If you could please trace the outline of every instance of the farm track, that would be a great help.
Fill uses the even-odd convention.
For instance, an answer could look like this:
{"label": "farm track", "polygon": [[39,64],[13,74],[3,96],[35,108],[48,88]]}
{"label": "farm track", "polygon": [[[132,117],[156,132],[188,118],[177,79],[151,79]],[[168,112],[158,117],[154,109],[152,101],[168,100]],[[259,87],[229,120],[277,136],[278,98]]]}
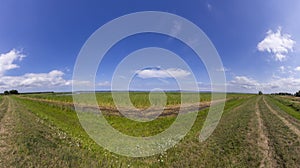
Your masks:
{"label": "farm track", "polygon": [[300,140],[300,130],[287,119],[281,115],[268,104],[268,101],[267,103],[264,97],[263,100],[268,109],[282,121],[290,130],[298,136],[299,142]]}
{"label": "farm track", "polygon": [[258,142],[258,146],[263,156],[259,166],[260,168],[267,167],[274,167],[276,163],[274,160],[272,147],[270,145],[270,141],[267,135],[266,129],[261,116],[261,112],[258,105],[258,101],[261,101],[261,97],[259,97],[256,102],[255,105],[255,112],[257,116],[257,118],[258,126],[257,124],[258,129],[258,133],[259,137]]}
{"label": "farm track", "polygon": [[14,144],[11,143],[11,139],[13,139],[14,128],[16,123],[14,115],[14,111],[15,112],[12,106],[13,106],[11,101],[9,98],[5,97],[0,107],[1,108],[0,111],[2,117],[0,123],[0,165],[6,165],[10,163],[12,158],[13,158],[13,155],[15,148]]}

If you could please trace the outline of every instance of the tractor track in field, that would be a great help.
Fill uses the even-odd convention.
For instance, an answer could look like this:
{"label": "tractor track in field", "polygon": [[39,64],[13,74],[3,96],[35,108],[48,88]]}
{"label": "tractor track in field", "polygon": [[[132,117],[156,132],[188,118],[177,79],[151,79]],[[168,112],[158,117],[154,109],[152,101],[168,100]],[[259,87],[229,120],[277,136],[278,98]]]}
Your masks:
{"label": "tractor track in field", "polygon": [[261,112],[259,108],[258,101],[262,99],[260,98],[256,100],[255,107],[255,112],[257,117],[258,123],[257,128],[258,126],[258,136],[259,134],[258,146],[262,154],[263,154],[262,159],[260,163],[260,168],[267,167],[274,167],[276,162],[274,159],[273,154],[272,148],[270,145],[270,141],[267,135],[267,134],[263,120],[261,116]]}
{"label": "tractor track in field", "polygon": [[[10,161],[13,156],[14,148],[10,141],[11,141],[14,131],[15,122],[13,116],[14,111],[13,110],[11,102],[12,101],[8,99],[10,98],[5,97],[2,104],[1,105],[1,113],[4,113],[3,117],[0,122],[0,165],[7,165]],[[6,103],[4,102],[5,100],[6,102]],[[2,107],[5,106],[7,107]]]}
{"label": "tractor track in field", "polygon": [[278,114],[278,112],[271,107],[266,101],[263,97],[263,100],[268,109],[282,121],[290,130],[298,136],[298,140],[300,140],[300,130],[289,121],[285,118]]}

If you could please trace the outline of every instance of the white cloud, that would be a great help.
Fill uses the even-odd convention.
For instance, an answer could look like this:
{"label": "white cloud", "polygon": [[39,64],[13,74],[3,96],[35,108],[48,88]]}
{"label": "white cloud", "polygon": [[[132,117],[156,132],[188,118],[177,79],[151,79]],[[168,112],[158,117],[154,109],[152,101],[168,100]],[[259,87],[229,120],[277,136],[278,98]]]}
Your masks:
{"label": "white cloud", "polygon": [[300,79],[292,77],[287,77],[285,78],[273,79],[269,82],[261,84],[263,89],[268,90],[272,92],[288,92],[293,93],[299,90],[300,90]]}
{"label": "white cloud", "polygon": [[287,69],[283,66],[281,66],[280,65],[279,70],[281,73],[285,73],[285,69]]}
{"label": "white cloud", "polygon": [[[260,83],[257,81],[251,78],[244,76],[235,76],[233,80],[229,82],[229,84],[231,91],[245,91],[256,92],[260,90],[263,91],[270,93],[279,92],[287,92],[294,93],[299,90],[300,90],[300,80],[299,78],[289,77],[281,77],[275,76],[269,81],[264,83]],[[245,89],[243,90],[239,90],[239,88]]]}
{"label": "white cloud", "polygon": [[20,52],[14,49],[9,52],[4,54],[0,54],[0,89],[18,89],[25,90],[29,89],[36,90],[41,90],[55,88],[53,87],[67,86],[71,85],[71,81],[63,78],[64,74],[62,71],[57,70],[53,70],[48,73],[27,73],[23,75],[19,76],[9,76],[5,75],[6,72],[13,69],[18,68],[19,68],[19,65],[15,64],[15,61],[22,61],[22,59],[26,56]]}
{"label": "white cloud", "polygon": [[104,86],[108,87],[106,86],[111,86],[110,82],[109,81],[106,81],[98,83],[98,86],[106,87]]}
{"label": "white cloud", "polygon": [[14,64],[14,61],[18,61],[17,60],[21,61],[25,56],[26,55],[21,54],[21,52],[14,49],[8,52],[9,53],[0,54],[0,76],[4,75],[6,71],[17,68],[19,68],[20,67],[16,64]]}
{"label": "white cloud", "polygon": [[188,71],[178,68],[170,68],[168,69],[148,69],[140,70],[136,71],[138,77],[143,78],[182,78],[190,75],[191,73]]}
{"label": "white cloud", "polygon": [[258,87],[259,85],[259,84],[256,80],[249,78],[245,76],[237,76],[229,83],[232,85],[233,85],[246,89],[254,89]]}
{"label": "white cloud", "polygon": [[300,71],[300,66],[299,66],[294,69],[296,71]]}
{"label": "white cloud", "polygon": [[257,45],[257,49],[262,52],[265,51],[274,54],[275,60],[279,61],[283,61],[286,57],[286,54],[293,51],[293,48],[296,43],[295,41],[291,39],[291,35],[287,34],[282,34],[281,32],[281,28],[280,26],[277,30],[277,32],[272,32],[274,31],[270,30],[267,32],[267,36]]}
{"label": "white cloud", "polygon": [[1,80],[0,87],[2,89],[21,88],[25,89],[28,88],[36,88],[38,87],[42,89],[60,86],[66,86],[71,84],[71,82],[67,80],[63,79],[63,77],[64,73],[62,71],[54,70],[48,73],[26,73],[25,75],[19,76],[4,76],[0,77],[0,82]]}

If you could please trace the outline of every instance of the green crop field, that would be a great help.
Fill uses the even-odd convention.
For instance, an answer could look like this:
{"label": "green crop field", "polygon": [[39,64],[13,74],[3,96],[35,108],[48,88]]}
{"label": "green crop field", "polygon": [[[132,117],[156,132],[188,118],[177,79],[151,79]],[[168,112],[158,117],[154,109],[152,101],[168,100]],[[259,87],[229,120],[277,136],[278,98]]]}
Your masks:
{"label": "green crop field", "polygon": [[[168,150],[154,156],[133,158],[112,153],[100,146],[92,140],[82,127],[74,110],[70,104],[72,100],[72,94],[40,94],[9,96],[0,96],[0,127],[1,133],[0,145],[1,167],[300,167],[300,131],[299,111],[293,99],[283,97],[266,95],[262,96],[247,94],[228,94],[223,115],[217,127],[209,138],[203,142],[199,142],[199,134],[208,113],[209,107],[204,108],[197,112],[197,118],[187,135],[177,144]],[[109,115],[109,110],[104,116],[112,127],[125,134],[138,137],[152,136],[164,131],[174,122],[177,116],[167,115],[148,122],[137,122],[119,115]],[[149,93],[143,92],[134,92],[129,94],[132,102],[137,108],[144,108],[150,105],[148,98]],[[115,106],[110,92],[96,93],[99,106]],[[167,93],[167,106],[174,106],[180,104],[180,93]],[[211,94],[202,92],[200,102],[210,101]]]}
{"label": "green crop field", "polygon": [[[68,102],[68,103],[73,102],[73,99],[71,94],[61,94],[51,93],[49,94],[34,94],[24,95],[24,97],[27,97],[39,99],[43,99],[51,101],[55,101]],[[150,106],[150,102],[148,98],[149,97],[149,93],[145,92],[129,92],[129,96],[132,102],[136,107],[140,107],[141,108]],[[103,92],[99,93],[96,93],[96,97],[100,106],[114,106],[114,104],[113,97],[111,92]],[[166,94],[167,100],[166,105],[177,105],[181,103],[181,94],[180,94],[176,92],[167,92]],[[203,93],[199,94],[200,101],[210,101],[211,97],[211,93]],[[81,93],[80,96],[87,99],[86,102],[88,105],[91,94],[87,93]],[[125,93],[120,92],[119,91],[118,96],[124,96],[127,94]],[[189,93],[192,94],[198,94],[196,93]]]}

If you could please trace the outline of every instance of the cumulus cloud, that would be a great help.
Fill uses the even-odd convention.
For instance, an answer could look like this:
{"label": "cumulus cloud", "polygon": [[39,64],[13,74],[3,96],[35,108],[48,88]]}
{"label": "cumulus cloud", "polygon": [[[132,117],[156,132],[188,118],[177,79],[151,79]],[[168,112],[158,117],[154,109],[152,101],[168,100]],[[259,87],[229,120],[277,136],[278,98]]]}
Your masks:
{"label": "cumulus cloud", "polygon": [[260,52],[267,51],[268,53],[272,53],[274,56],[275,60],[279,61],[283,61],[286,57],[286,54],[293,51],[293,48],[296,43],[293,39],[292,41],[291,35],[287,34],[282,34],[281,29],[281,27],[279,27],[276,32],[274,32],[271,30],[270,29],[267,33],[267,36],[260,42],[258,43],[257,48]]}
{"label": "cumulus cloud", "polygon": [[141,78],[174,78],[181,78],[189,76],[191,73],[188,71],[178,68],[171,68],[167,69],[148,69],[140,70],[136,71],[137,76]]}
{"label": "cumulus cloud", "polygon": [[296,71],[300,71],[300,66],[299,66],[294,69]]}
{"label": "cumulus cloud", "polygon": [[272,91],[276,90],[278,92],[289,92],[293,93],[299,90],[300,90],[300,79],[292,77],[288,77],[284,78],[273,79],[269,82],[267,83],[263,83],[261,87],[265,89],[266,90],[270,90]]}
{"label": "cumulus cloud", "polygon": [[0,89],[19,89],[24,90],[32,88],[37,89],[45,89],[62,86],[67,86],[71,85],[71,81],[63,78],[64,74],[62,71],[57,70],[53,70],[47,73],[27,73],[23,75],[19,76],[8,76],[4,74],[8,71],[20,67],[14,62],[18,61],[22,61],[22,59],[26,56],[20,52],[14,49],[7,53],[1,54],[0,55]]}
{"label": "cumulus cloud", "polygon": [[62,71],[54,70],[48,73],[27,73],[21,76],[4,76],[0,77],[0,82],[1,80],[0,87],[1,89],[20,88],[50,88],[60,86],[66,86],[71,84],[71,82],[63,78],[64,73]]}
{"label": "cumulus cloud", "polygon": [[244,76],[236,76],[230,83],[230,84],[240,87],[247,89],[254,89],[258,87],[259,85],[259,83],[255,80],[251,78]]}
{"label": "cumulus cloud", "polygon": [[21,52],[14,49],[8,52],[9,53],[0,54],[0,76],[4,75],[6,71],[17,68],[19,68],[20,67],[16,64],[14,64],[14,61],[20,60],[18,61],[20,61],[26,56],[21,53]]}
{"label": "cumulus cloud", "polygon": [[288,92],[293,93],[299,90],[300,90],[300,80],[299,78],[289,77],[282,77],[274,76],[270,81],[266,82],[259,83],[259,82],[251,78],[244,76],[235,76],[233,80],[229,82],[229,86],[235,91],[239,88],[246,89],[243,91],[256,91],[260,90],[268,92]]}

